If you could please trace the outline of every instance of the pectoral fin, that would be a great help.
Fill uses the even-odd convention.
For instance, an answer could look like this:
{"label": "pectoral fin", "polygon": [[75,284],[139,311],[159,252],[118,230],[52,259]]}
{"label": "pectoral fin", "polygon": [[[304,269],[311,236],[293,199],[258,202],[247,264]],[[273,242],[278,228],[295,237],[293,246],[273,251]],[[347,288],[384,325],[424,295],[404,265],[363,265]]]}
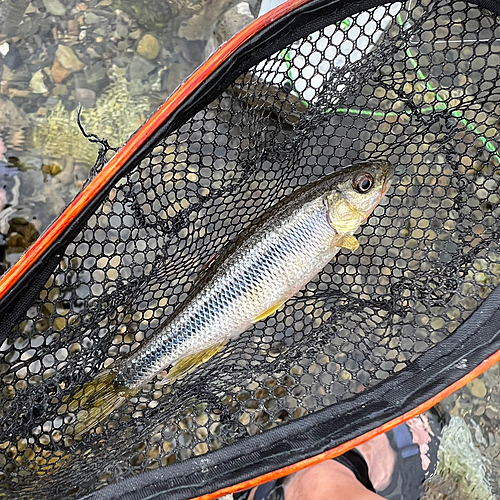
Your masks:
{"label": "pectoral fin", "polygon": [[275,313],[286,301],[287,300],[285,300],[275,304],[258,316],[253,320],[254,324],[260,321],[262,321],[269,316]]}
{"label": "pectoral fin", "polygon": [[340,240],[334,245],[336,246],[354,251],[360,246],[359,242],[358,241],[354,236],[350,235],[345,235],[340,238]]}
{"label": "pectoral fin", "polygon": [[167,375],[167,380],[175,379],[192,371],[202,364],[205,363],[219,352],[221,351],[228,341],[223,342],[213,346],[194,354],[186,356],[177,361]]}

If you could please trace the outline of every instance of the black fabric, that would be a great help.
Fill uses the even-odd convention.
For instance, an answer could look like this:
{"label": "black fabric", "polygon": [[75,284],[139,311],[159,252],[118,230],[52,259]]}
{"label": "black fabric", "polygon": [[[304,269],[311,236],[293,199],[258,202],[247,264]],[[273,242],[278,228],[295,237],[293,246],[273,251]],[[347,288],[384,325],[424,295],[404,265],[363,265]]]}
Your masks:
{"label": "black fabric", "polygon": [[369,477],[369,473],[367,464],[363,457],[357,450],[353,449],[348,451],[342,455],[333,459],[346,467],[353,472],[359,482],[364,486],[371,491],[375,492],[373,485]]}

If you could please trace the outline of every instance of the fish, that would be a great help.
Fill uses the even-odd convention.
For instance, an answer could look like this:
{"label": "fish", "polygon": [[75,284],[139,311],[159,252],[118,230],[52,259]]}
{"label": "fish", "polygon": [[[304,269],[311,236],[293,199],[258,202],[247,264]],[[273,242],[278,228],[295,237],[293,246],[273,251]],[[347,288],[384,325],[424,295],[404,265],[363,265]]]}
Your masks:
{"label": "fish", "polygon": [[147,384],[160,377],[162,383],[173,381],[191,372],[217,354],[230,341],[276,312],[292,297],[305,287],[335,256],[343,247],[354,252],[360,245],[354,233],[367,219],[385,195],[391,184],[394,173],[394,167],[386,160],[372,160],[346,167],[300,188],[265,211],[215,258],[210,259],[191,289],[185,301],[131,354],[118,360],[77,391],[64,408],[76,413],[75,435],[80,436],[89,431],[141,390]]}

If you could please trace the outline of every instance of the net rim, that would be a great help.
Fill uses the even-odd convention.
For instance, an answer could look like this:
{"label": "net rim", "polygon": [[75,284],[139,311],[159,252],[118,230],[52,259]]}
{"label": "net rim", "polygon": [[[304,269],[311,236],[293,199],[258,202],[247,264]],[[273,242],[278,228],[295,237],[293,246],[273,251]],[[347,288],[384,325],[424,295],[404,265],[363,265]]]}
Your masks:
{"label": "net rim", "polygon": [[[409,419],[440,401],[486,370],[493,364],[500,360],[499,340],[500,330],[500,288],[497,288],[469,319],[450,337],[456,343],[457,335],[460,331],[468,339],[471,335],[471,328],[483,326],[494,330],[487,343],[480,346],[475,345],[476,354],[475,361],[477,365],[471,371],[472,362],[464,368],[456,369],[451,375],[445,366],[440,373],[447,380],[442,382],[446,387],[431,398],[409,411],[396,418],[384,423],[378,427],[340,445],[293,464],[225,488],[220,489],[214,492],[209,492],[210,486],[205,483],[204,490],[209,493],[195,498],[209,499],[257,485],[269,480],[274,479],[311,465],[334,457],[375,436],[384,432]],[[136,134],[118,154],[105,166],[103,171],[95,177],[88,187],[100,177],[101,183],[94,193],[100,192],[118,176],[122,167],[143,147],[147,147],[147,141],[152,138],[146,134],[156,130],[153,126],[146,133],[144,129],[157,115],[162,117],[163,123],[159,118],[155,123],[155,127],[160,127],[178,108],[203,82],[206,77],[200,78],[196,83],[193,79],[197,73],[188,79]],[[185,485],[179,484],[175,486],[176,492],[161,491],[154,495],[144,496],[131,488],[132,481],[140,478],[142,484],[154,478],[155,483],[163,479],[166,475],[166,471],[162,471],[153,476],[153,471],[142,474],[137,478],[124,479],[115,485],[108,486],[97,492],[82,498],[96,500],[118,498],[122,499],[157,498],[168,495],[168,498],[186,498],[187,490]],[[267,24],[261,26],[260,31],[269,31],[277,20],[289,14],[295,14],[300,7],[307,5],[314,11],[314,6],[329,4],[332,9],[338,8],[337,12],[344,12],[348,7],[346,2],[326,2],[322,0],[288,0],[290,1],[267,14]],[[32,267],[43,254],[49,250],[59,236],[63,235],[72,222],[76,219],[91,198],[87,197],[85,202],[81,200],[82,192],[64,212],[74,209],[73,218],[66,219],[66,225],[60,225],[54,240],[47,243],[36,256],[28,257],[30,250],[22,257],[29,261],[25,272]],[[227,44],[198,70],[199,73],[213,58],[218,59],[218,65],[212,68],[212,73],[216,71],[225,60],[229,59],[236,49],[244,44],[251,38],[260,32],[253,30],[247,34],[246,38],[239,38],[243,32],[234,37],[242,41],[233,51],[227,51]],[[178,466],[185,466],[177,476],[188,475],[193,469],[193,460],[199,459],[190,459],[183,463],[169,466],[169,477],[175,472]],[[376,6],[395,2],[369,1],[363,1],[355,4],[355,12]],[[472,2],[498,13],[500,9],[500,1],[481,1]],[[11,280],[11,287],[2,294],[4,282],[9,273],[0,282],[0,298],[5,297],[17,282],[15,278]],[[161,111],[170,103],[177,94],[184,97],[169,108],[167,115],[161,115]],[[135,141],[135,149],[128,150],[130,155],[124,156],[121,164],[116,163],[128,146]],[[279,428],[282,433],[284,428],[289,435],[296,434],[291,422]],[[328,411],[338,413],[338,405],[334,407],[321,410],[318,414]],[[114,174],[109,171],[109,165],[114,161],[117,169]],[[102,173],[106,170],[110,176],[107,182],[103,182]],[[225,59],[219,59],[215,56],[221,51],[226,54]],[[80,212],[76,211],[75,204],[80,199]],[[268,440],[274,429],[263,434]],[[249,443],[240,443],[243,453]],[[185,90],[187,83],[191,84],[190,91]],[[279,17],[274,12],[284,9]],[[495,315],[499,317],[496,322],[491,320]],[[136,138],[142,134],[142,143]],[[199,457],[200,460],[207,460],[207,457]],[[373,395],[373,391],[367,391],[367,394]],[[198,492],[204,489],[198,485]],[[108,491],[107,496],[99,496]],[[310,424],[315,425],[313,421],[309,419]],[[229,451],[230,445],[223,451]],[[54,228],[54,223],[47,232]],[[489,354],[488,358],[484,361],[484,357]],[[481,332],[482,337],[488,336]],[[307,419],[302,418],[301,424]],[[47,235],[45,233],[39,241]],[[118,485],[121,489],[115,490]],[[210,455],[218,453],[213,451]],[[416,403],[414,398],[411,403]],[[401,410],[405,409],[400,404]],[[480,325],[476,325],[479,319]],[[252,28],[253,24],[246,29]],[[62,215],[56,222],[60,221]],[[460,378],[455,380],[459,374]],[[289,5],[289,9],[284,8]]]}

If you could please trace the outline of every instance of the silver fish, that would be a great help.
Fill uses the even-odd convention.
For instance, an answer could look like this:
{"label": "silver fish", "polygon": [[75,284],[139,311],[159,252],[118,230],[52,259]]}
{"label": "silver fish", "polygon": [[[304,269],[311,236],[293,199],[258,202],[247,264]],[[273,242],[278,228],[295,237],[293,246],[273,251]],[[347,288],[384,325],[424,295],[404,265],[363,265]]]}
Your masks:
{"label": "silver fish", "polygon": [[192,289],[187,299],[148,340],[129,356],[117,362],[83,387],[75,396],[72,409],[81,408],[76,429],[77,435],[86,432],[160,374],[168,381],[184,375],[216,354],[228,341],[237,337],[252,326],[275,312],[320,272],[342,248],[356,250],[359,244],[353,234],[368,217],[384,196],[390,186],[394,172],[391,164],[385,161],[371,161],[348,167],[300,189],[274,206],[243,232],[223,254],[214,260]]}

